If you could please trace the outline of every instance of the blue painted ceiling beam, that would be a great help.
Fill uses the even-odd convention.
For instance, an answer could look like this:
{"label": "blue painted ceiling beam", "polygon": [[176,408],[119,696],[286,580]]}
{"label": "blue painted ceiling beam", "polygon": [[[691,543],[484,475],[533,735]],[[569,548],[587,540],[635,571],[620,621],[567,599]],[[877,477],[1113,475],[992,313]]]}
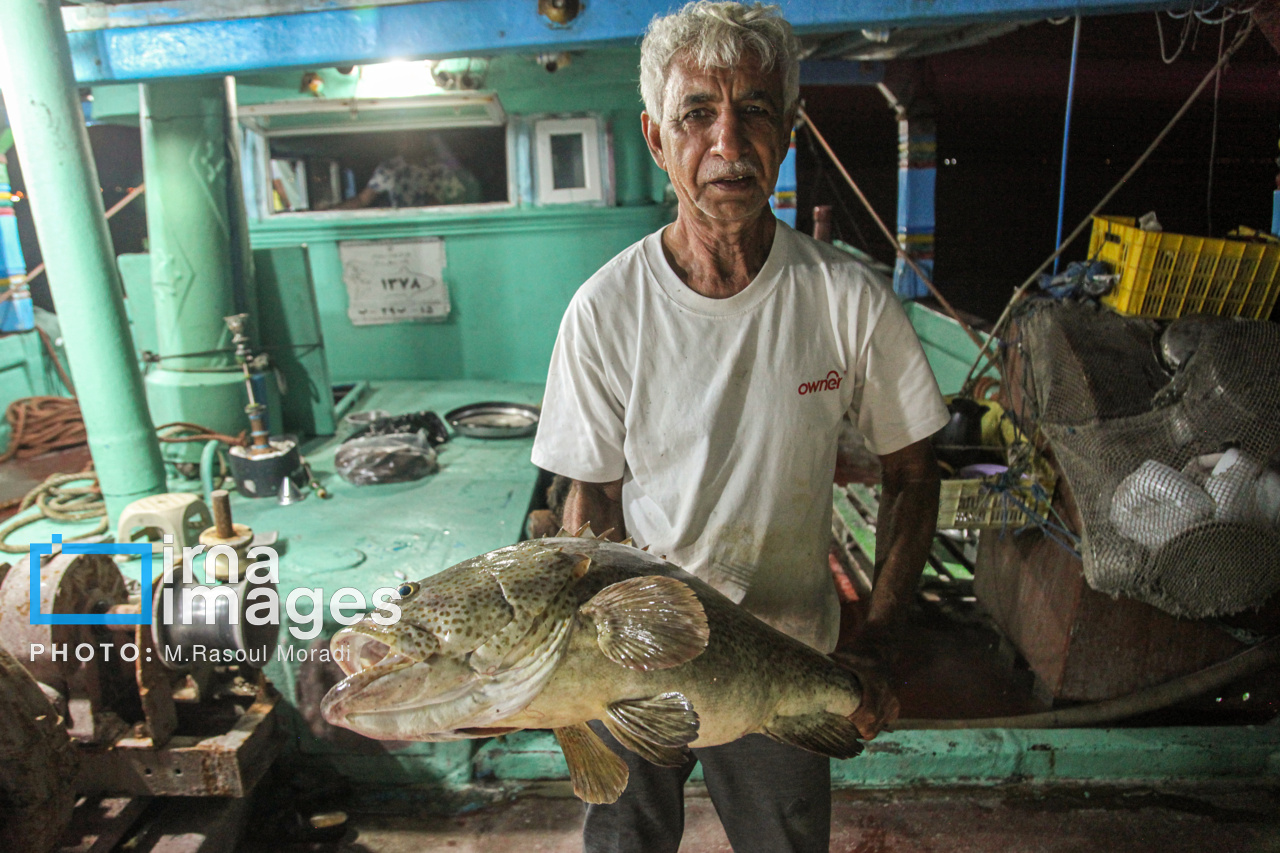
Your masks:
{"label": "blue painted ceiling beam", "polygon": [[[249,18],[164,23],[161,15],[151,25],[131,27],[106,26],[69,33],[76,80],[82,85],[296,67],[309,68],[404,59],[577,49],[636,43],[650,19],[681,4],[678,0],[592,0],[568,26],[556,26],[536,14],[535,0],[437,0],[406,5],[385,5]],[[1069,15],[1146,11],[1176,5],[1148,0],[791,0],[781,0],[786,15],[801,34],[992,21],[1032,20]]]}

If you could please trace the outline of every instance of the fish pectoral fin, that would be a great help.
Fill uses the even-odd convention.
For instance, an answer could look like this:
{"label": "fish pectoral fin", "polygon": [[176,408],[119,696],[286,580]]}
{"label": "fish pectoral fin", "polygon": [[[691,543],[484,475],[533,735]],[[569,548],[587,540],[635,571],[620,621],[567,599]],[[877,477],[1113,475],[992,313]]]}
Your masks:
{"label": "fish pectoral fin", "polygon": [[595,622],[600,649],[612,661],[628,668],[647,671],[671,668],[692,660],[705,650],[710,634],[705,611],[691,587],[677,579],[657,575],[632,578],[606,587],[584,605],[580,611]]}
{"label": "fish pectoral fin", "polygon": [[763,733],[776,741],[805,749],[809,751],[835,758],[844,759],[855,757],[864,750],[858,729],[848,718],[828,712],[816,712],[808,714],[793,716],[778,716],[769,721],[763,729]]}
{"label": "fish pectoral fin", "polygon": [[626,788],[629,774],[626,763],[609,749],[601,739],[584,722],[569,727],[557,728],[553,730],[567,763],[575,795],[587,803],[602,804],[615,802]]}
{"label": "fish pectoral fin", "polygon": [[670,692],[646,699],[625,700],[609,704],[603,723],[624,746],[652,763],[660,766],[677,767],[683,765],[687,759],[687,745],[698,738],[699,719],[692,705],[684,695],[677,692]]}

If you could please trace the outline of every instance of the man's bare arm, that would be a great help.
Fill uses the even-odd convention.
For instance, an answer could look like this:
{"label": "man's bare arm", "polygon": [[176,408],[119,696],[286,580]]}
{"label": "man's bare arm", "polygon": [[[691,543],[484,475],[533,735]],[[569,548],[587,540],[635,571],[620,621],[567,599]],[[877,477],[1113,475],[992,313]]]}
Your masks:
{"label": "man's bare arm", "polygon": [[334,210],[357,209],[367,208],[373,204],[379,193],[367,187],[355,195],[343,201],[332,205],[326,209]]}
{"label": "man's bare arm", "polygon": [[857,670],[864,682],[864,705],[853,718],[865,737],[871,737],[897,717],[898,703],[886,683],[893,650],[892,638],[913,601],[920,576],[933,543],[939,498],[939,477],[937,465],[930,442],[926,439],[882,457],[882,488],[877,522],[875,583],[864,620],[844,636],[834,655]]}
{"label": "man's bare arm", "polygon": [[867,616],[867,628],[874,630],[891,629],[899,624],[914,599],[919,579],[931,549],[936,527],[940,481],[937,464],[930,441],[925,439],[879,459],[882,464],[882,488],[877,522],[875,583]]}
{"label": "man's bare arm", "polygon": [[608,538],[618,542],[626,537],[621,500],[622,480],[606,483],[591,483],[573,480],[564,506],[562,524],[565,529],[574,532],[588,523],[597,535],[610,531]]}

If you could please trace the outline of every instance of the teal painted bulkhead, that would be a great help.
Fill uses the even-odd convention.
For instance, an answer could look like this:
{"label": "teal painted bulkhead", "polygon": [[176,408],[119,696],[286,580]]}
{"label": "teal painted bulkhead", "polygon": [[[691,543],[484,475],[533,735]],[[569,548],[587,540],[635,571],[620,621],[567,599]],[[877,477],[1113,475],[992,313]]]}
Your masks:
{"label": "teal painted bulkhead", "polygon": [[[510,126],[514,201],[499,205],[264,215],[253,202],[248,205],[250,239],[254,250],[305,246],[330,376],[334,382],[388,379],[479,379],[543,383],[560,318],[577,288],[615,254],[672,219],[672,210],[662,203],[666,176],[653,164],[639,129],[638,48],[587,51],[550,73],[531,56],[504,56],[485,62],[484,90],[497,93]],[[444,274],[453,310],[446,321],[354,326],[347,315],[348,299],[338,252],[341,241],[442,237],[447,261]],[[531,167],[528,137],[533,121],[544,116],[594,116],[610,140],[607,173],[615,203],[534,205],[527,189]],[[238,76],[235,90],[239,107],[299,99],[300,71]],[[137,119],[138,86],[107,86],[94,88],[94,120],[127,123]],[[328,99],[354,96],[355,77],[324,68],[319,73]]]}

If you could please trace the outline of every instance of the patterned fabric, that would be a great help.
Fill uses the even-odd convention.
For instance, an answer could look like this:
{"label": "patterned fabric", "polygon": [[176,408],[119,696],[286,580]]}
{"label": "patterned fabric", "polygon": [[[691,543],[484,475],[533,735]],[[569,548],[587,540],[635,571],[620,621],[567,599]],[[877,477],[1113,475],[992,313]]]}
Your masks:
{"label": "patterned fabric", "polygon": [[481,201],[480,187],[475,177],[462,166],[451,166],[439,161],[426,164],[409,163],[403,156],[397,156],[378,165],[366,186],[378,193],[388,193],[392,207],[413,207],[473,203]]}

